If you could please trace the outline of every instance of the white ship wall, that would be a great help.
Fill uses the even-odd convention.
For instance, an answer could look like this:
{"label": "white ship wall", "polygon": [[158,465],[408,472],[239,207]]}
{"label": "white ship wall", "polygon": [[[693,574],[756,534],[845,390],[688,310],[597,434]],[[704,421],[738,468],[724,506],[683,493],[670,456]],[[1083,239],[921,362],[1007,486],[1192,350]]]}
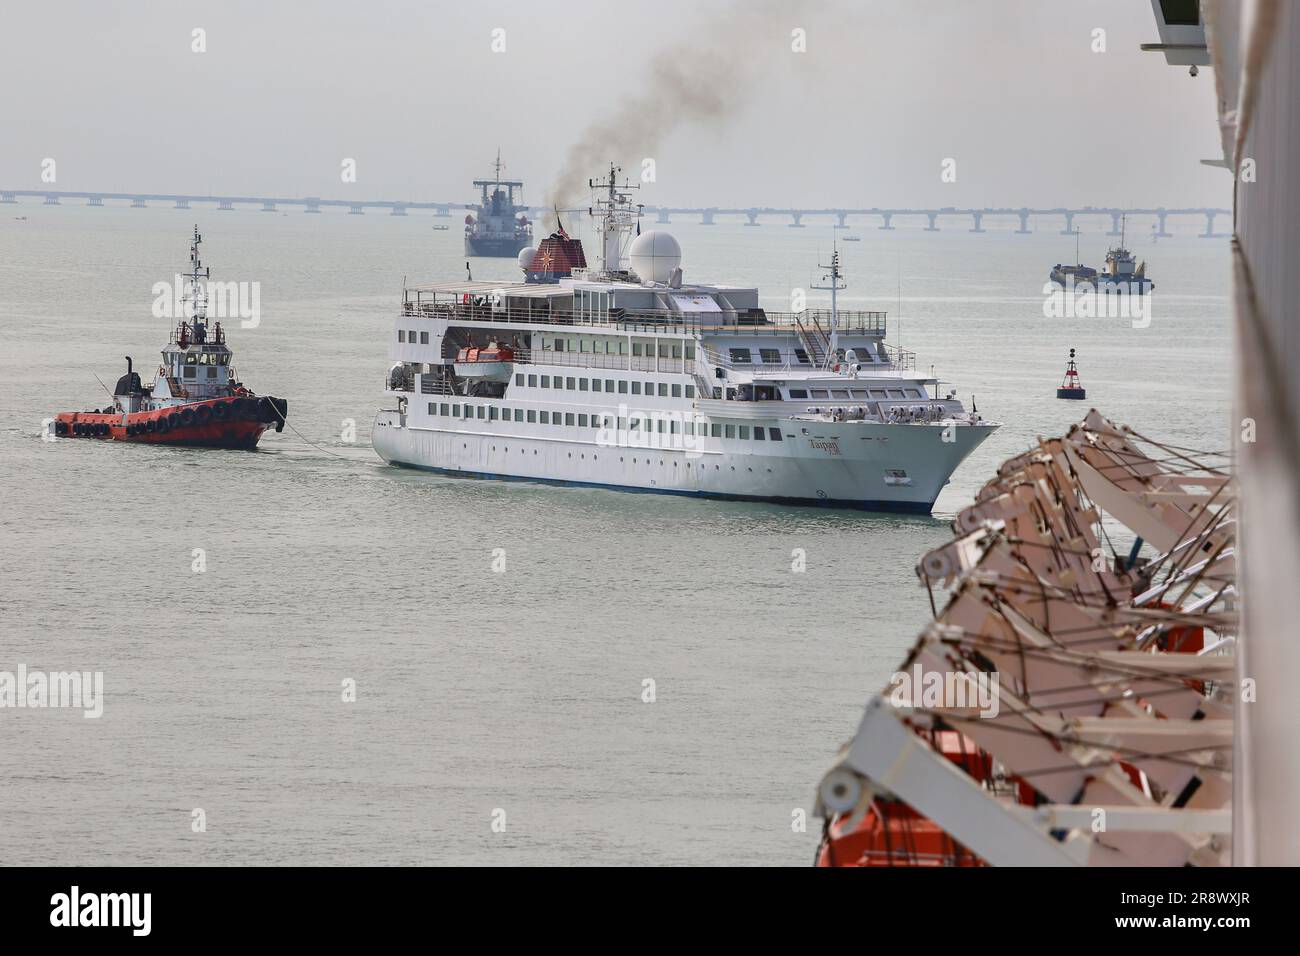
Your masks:
{"label": "white ship wall", "polygon": [[[413,408],[423,396],[415,396],[408,417],[391,410],[378,413],[371,441],[382,458],[391,464],[470,475],[526,479],[666,493],[796,502],[927,513],[951,473],[992,430],[985,427],[958,426],[946,430],[942,423],[900,425],[848,422],[772,420],[749,427],[780,428],[782,440],[723,439],[654,433],[649,438],[677,447],[650,447],[611,443],[620,439],[598,429],[430,416]],[[484,404],[484,400],[439,396],[437,404]]]}

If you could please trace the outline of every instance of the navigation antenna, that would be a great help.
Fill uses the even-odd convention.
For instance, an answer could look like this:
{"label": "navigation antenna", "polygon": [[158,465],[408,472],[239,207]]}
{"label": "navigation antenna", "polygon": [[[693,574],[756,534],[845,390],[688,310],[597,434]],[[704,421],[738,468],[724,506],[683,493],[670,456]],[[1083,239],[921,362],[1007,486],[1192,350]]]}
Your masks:
{"label": "navigation antenna", "polygon": [[188,293],[182,297],[182,301],[190,304],[190,316],[193,322],[196,341],[204,341],[207,301],[206,289],[200,280],[210,279],[210,267],[205,269],[201,263],[199,248],[202,238],[195,223],[191,249],[191,268],[189,276],[190,283]]}
{"label": "navigation antenna", "polygon": [[597,229],[600,239],[603,272],[609,274],[622,271],[620,267],[625,239],[638,224],[644,204],[636,204],[634,213],[629,190],[640,188],[639,184],[632,184],[626,180],[621,185],[616,182],[616,174],[623,168],[611,162],[608,178],[600,181],[589,179],[589,187],[593,193],[593,204],[588,210],[589,216],[597,221]]}
{"label": "navigation antenna", "polygon": [[842,274],[837,246],[833,245],[833,254],[829,265],[819,263],[818,268],[829,270],[821,279],[829,284],[818,285],[810,283],[810,288],[818,290],[831,291],[831,310],[829,348],[827,358],[827,363],[832,362],[837,354],[838,324],[837,292],[846,288],[846,284]]}

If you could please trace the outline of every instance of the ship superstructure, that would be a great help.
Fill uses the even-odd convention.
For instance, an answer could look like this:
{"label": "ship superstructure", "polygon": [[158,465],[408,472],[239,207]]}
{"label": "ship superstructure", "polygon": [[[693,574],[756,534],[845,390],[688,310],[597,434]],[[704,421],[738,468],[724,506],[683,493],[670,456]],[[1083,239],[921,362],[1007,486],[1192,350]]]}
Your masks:
{"label": "ship superstructure", "polygon": [[[532,227],[522,207],[522,181],[501,180],[502,164],[499,151],[494,165],[494,179],[474,181],[473,185],[480,189],[480,202],[465,219],[464,251],[467,256],[480,257],[514,257],[532,241]],[[516,190],[519,191],[520,203],[516,205]]]}
{"label": "ship superstructure", "polygon": [[528,479],[669,493],[928,513],[953,470],[998,426],[966,408],[935,378],[917,373],[914,354],[886,344],[885,312],[839,310],[836,296],[844,281],[838,252],[826,268],[833,307],[780,314],[760,307],[757,288],[685,282],[678,242],[665,231],[640,232],[638,210],[613,166],[607,179],[592,184],[599,266],[574,266],[558,276],[525,251],[518,256],[526,276],[552,280],[511,282],[469,281],[407,286],[396,326],[385,389],[397,407],[379,412],[371,438],[377,452],[391,464],[459,474]]}

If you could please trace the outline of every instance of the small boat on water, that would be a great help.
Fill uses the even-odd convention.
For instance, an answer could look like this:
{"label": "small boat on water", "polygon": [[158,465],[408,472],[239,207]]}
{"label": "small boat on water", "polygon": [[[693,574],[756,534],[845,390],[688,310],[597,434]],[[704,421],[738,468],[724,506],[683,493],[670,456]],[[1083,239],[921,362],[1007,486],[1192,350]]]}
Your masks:
{"label": "small boat on water", "polygon": [[128,355],[126,373],[119,378],[109,406],[89,411],[59,413],[48,425],[54,437],[98,438],[130,442],[238,449],[253,449],[266,429],[283,430],[287,413],[287,400],[257,395],[238,381],[232,362],[233,357],[220,322],[208,323],[205,282],[211,274],[201,266],[198,249],[202,240],[196,226],[191,248],[191,269],[188,295],[189,313],[178,324],[162,353],[163,362],[153,383],[145,386]]}

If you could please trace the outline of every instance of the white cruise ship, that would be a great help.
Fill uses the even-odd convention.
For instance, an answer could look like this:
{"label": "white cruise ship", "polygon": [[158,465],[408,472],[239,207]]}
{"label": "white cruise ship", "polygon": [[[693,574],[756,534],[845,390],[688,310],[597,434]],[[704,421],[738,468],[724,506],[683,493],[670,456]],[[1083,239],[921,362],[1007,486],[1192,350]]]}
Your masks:
{"label": "white cruise ship", "polygon": [[832,308],[776,315],[759,307],[758,289],[684,282],[678,243],[662,230],[639,233],[639,212],[612,166],[608,180],[594,184],[593,216],[600,245],[600,267],[588,269],[581,245],[562,230],[518,254],[525,282],[462,281],[406,287],[391,346],[386,388],[396,407],[378,413],[371,438],[378,455],[393,465],[468,476],[529,480],[706,497],[927,513],[954,470],[998,426],[965,409],[952,391],[941,396],[939,380],[916,374],[914,354],[886,345],[884,312],[839,311],[836,297],[843,284],[837,252],[826,269]]}

